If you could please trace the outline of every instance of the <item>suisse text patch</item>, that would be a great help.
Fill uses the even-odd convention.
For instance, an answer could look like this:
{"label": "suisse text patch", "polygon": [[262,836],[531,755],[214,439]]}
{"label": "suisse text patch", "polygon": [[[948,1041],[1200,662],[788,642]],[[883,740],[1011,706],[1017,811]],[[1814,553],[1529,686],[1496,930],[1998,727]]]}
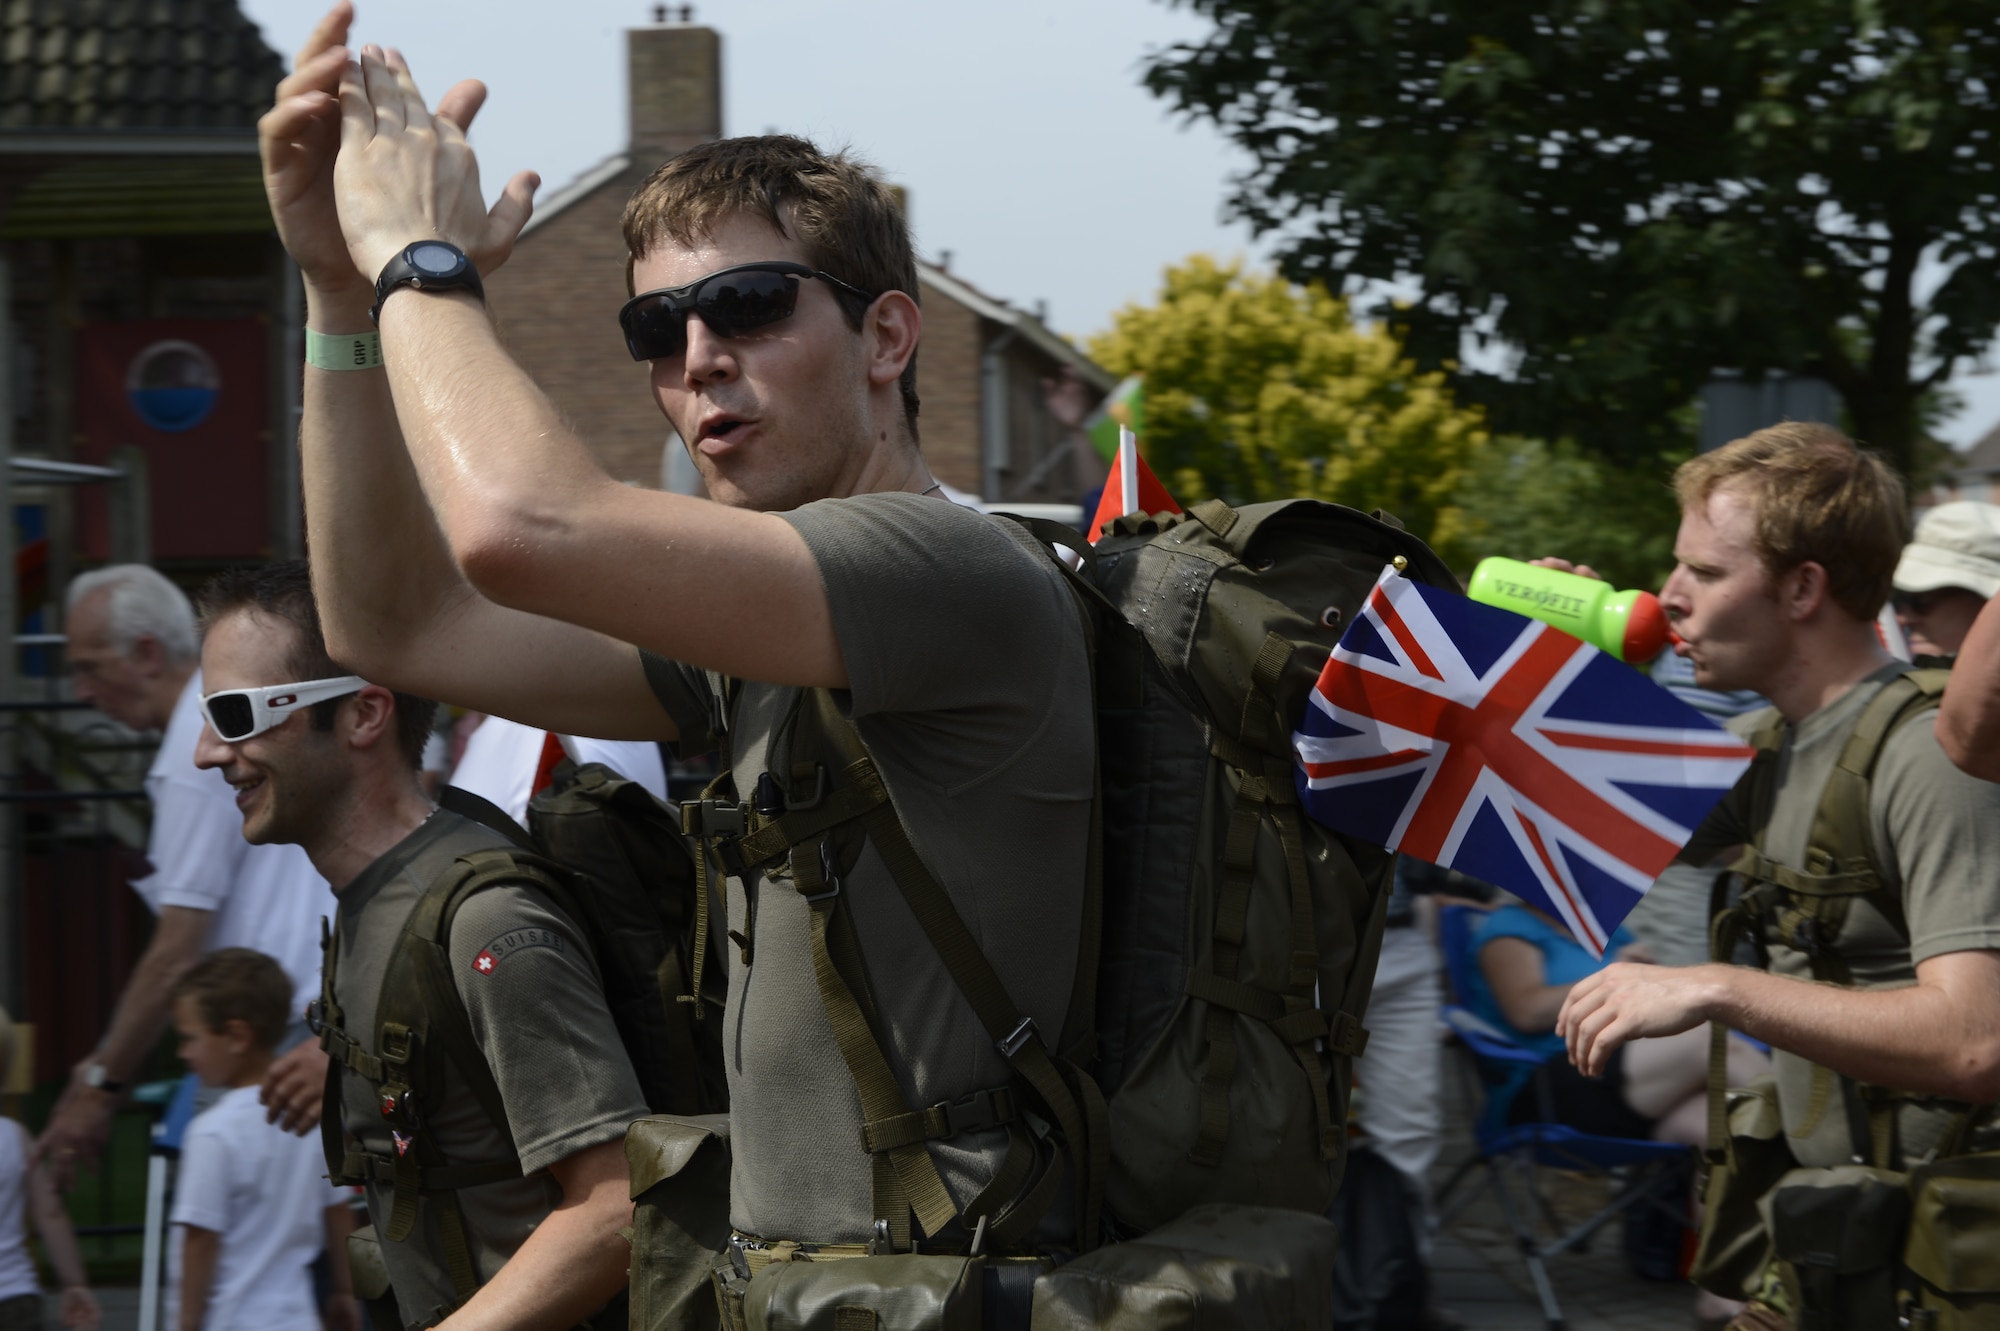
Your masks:
{"label": "suisse text patch", "polygon": [[565,946],[563,936],[554,930],[539,928],[524,928],[506,932],[490,941],[477,953],[472,964],[475,971],[483,975],[492,974],[504,959],[518,952],[534,948],[550,948],[561,953]]}

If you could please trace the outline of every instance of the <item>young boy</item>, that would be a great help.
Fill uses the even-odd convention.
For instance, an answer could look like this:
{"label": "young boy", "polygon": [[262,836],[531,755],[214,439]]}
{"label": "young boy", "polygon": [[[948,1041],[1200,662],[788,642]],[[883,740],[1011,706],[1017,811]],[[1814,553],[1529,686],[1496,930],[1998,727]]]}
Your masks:
{"label": "young boy", "polygon": [[[101,1307],[89,1289],[75,1234],[49,1175],[32,1157],[30,1136],[19,1122],[0,1116],[0,1331],[40,1331],[43,1325],[43,1296],[27,1240],[25,1218],[31,1213],[47,1254],[62,1283],[60,1314],[64,1327],[95,1331],[101,1320]],[[4,1088],[13,1057],[13,1025],[4,1008],[0,1008],[0,1093]]]}
{"label": "young boy", "polygon": [[184,1138],[171,1219],[175,1227],[170,1267],[178,1282],[178,1312],[169,1311],[169,1331],[273,1331],[280,1328],[313,1328],[318,1322],[309,1267],[323,1247],[328,1254],[333,1291],[325,1312],[326,1331],[355,1331],[360,1321],[346,1262],[346,1236],[354,1227],[350,1196],[326,1183],[318,1138],[296,1138],[267,1123],[257,1093],[289,1020],[293,986],[276,960],[247,948],[217,950],[189,971],[174,993],[172,1018],[180,1038],[179,1054],[204,1085],[227,1089],[222,1098],[191,1121]]}

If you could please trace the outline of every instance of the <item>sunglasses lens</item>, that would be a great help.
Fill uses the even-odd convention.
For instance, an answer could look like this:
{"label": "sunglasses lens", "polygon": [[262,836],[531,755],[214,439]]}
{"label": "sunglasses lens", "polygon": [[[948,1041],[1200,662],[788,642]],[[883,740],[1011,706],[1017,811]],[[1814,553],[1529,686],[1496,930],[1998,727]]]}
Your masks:
{"label": "sunglasses lens", "polygon": [[254,725],[252,704],[249,698],[241,694],[229,693],[210,697],[207,701],[207,708],[211,722],[220,738],[226,741],[232,741],[248,736]]}
{"label": "sunglasses lens", "polygon": [[696,311],[712,332],[723,337],[733,337],[789,317],[797,306],[798,278],[786,274],[755,270],[730,274],[707,285],[698,295],[695,305]]}
{"label": "sunglasses lens", "polygon": [[668,358],[680,354],[685,345],[685,313],[675,308],[667,297],[654,297],[628,306],[621,314],[621,324],[633,359],[639,361]]}

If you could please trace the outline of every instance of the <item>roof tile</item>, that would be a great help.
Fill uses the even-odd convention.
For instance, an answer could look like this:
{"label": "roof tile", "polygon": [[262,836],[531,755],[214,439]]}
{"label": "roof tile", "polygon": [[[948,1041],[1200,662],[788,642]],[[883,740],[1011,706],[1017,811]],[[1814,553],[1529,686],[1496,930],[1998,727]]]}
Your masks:
{"label": "roof tile", "polygon": [[249,129],[269,104],[284,66],[234,0],[0,0],[0,130],[25,131],[48,129],[122,130],[139,128]]}

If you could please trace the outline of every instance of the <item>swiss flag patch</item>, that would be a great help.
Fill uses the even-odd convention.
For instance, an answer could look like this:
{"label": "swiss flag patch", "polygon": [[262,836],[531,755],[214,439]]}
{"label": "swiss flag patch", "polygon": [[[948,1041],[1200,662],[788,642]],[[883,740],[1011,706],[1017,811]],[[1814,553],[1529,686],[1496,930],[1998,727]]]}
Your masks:
{"label": "swiss flag patch", "polygon": [[491,973],[497,965],[497,959],[491,951],[482,949],[477,955],[472,964],[475,971],[483,975]]}

